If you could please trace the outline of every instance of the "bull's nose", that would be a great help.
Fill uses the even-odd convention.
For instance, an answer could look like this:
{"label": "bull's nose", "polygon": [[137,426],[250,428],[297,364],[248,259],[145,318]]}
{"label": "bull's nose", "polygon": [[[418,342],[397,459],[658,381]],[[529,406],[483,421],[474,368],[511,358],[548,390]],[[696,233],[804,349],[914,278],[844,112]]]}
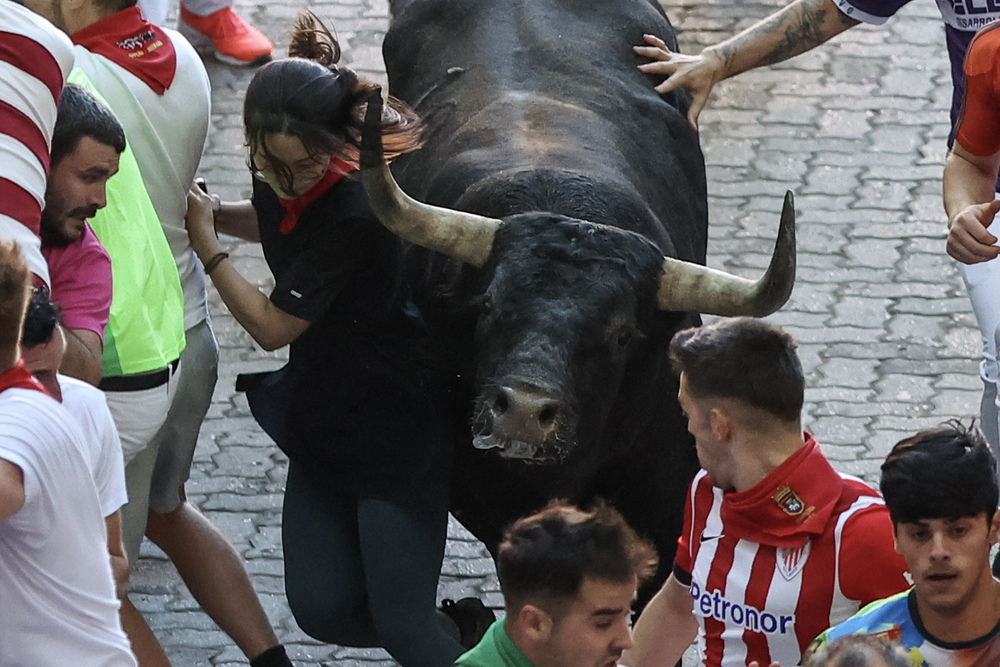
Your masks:
{"label": "bull's nose", "polygon": [[507,439],[517,440],[540,445],[558,429],[561,406],[560,402],[542,390],[534,389],[523,389],[506,386],[501,386],[491,406],[493,433]]}

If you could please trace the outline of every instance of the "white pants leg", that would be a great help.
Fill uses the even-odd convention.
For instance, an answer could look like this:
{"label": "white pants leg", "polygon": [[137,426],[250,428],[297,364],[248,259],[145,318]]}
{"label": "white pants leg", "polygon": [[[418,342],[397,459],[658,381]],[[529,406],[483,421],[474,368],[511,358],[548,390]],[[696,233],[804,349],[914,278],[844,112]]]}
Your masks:
{"label": "white pants leg", "polygon": [[184,0],[183,3],[186,9],[199,16],[207,16],[220,10],[232,6],[232,0]]}
{"label": "white pants leg", "polygon": [[122,534],[130,564],[137,562],[139,546],[144,536],[149,504],[149,496],[152,474],[158,451],[158,446],[151,446],[155,441],[154,437],[165,421],[183,370],[179,364],[165,384],[147,390],[131,391],[109,391],[105,393],[108,406],[119,432],[123,448],[128,503],[122,508]]}
{"label": "white pants leg", "polygon": [[981,428],[988,441],[995,456],[1000,457],[1000,408],[997,403],[998,364],[997,360],[998,340],[1000,332],[1000,258],[988,262],[971,265],[960,265],[983,342],[983,358],[980,363],[980,374],[984,384],[984,391],[981,406]]}

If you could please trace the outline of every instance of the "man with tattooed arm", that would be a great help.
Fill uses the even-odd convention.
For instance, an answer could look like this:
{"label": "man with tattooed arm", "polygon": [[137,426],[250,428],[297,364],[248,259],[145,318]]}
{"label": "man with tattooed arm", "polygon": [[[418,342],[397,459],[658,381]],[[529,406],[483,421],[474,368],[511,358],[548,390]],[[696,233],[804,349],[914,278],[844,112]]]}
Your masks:
{"label": "man with tattooed arm", "polygon": [[[662,94],[683,86],[693,98],[687,119],[697,130],[697,119],[716,83],[751,69],[784,61],[822,44],[844,31],[861,23],[881,25],[911,0],[795,0],[788,5],[727,40],[706,48],[697,56],[672,52],[663,41],[654,35],[644,35],[647,44],[634,47],[636,52],[653,60],[638,67],[643,73],[668,77],[655,88]],[[995,457],[1000,458],[1000,430],[998,426],[997,389],[998,368],[997,355],[1000,321],[1000,300],[995,299],[1000,290],[1000,247],[989,248],[997,242],[983,224],[967,216],[949,219],[948,253],[959,262],[983,341],[980,373],[984,387],[981,404],[981,427]],[[949,148],[953,145],[956,125],[961,108],[964,83],[963,62],[970,43],[977,30],[1000,18],[1000,4],[978,0],[936,0],[944,22],[953,83]],[[973,258],[961,250],[967,238],[982,240],[988,245]]]}

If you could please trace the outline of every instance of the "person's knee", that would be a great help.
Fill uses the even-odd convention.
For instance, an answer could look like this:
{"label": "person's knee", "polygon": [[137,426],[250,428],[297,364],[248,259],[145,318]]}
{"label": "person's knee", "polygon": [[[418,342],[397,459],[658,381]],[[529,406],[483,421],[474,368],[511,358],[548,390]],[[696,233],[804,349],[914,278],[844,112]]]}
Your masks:
{"label": "person's knee", "polygon": [[367,609],[362,596],[337,594],[321,590],[308,584],[296,585],[286,580],[286,594],[290,610],[300,628],[308,635],[323,642],[349,646],[365,646],[374,645],[374,639]]}
{"label": "person's knee", "polygon": [[184,513],[189,510],[195,510],[185,500],[176,507],[169,511],[163,512],[157,511],[150,507],[148,513],[146,528],[146,535],[152,541],[158,545],[170,537],[178,523],[184,521]]}
{"label": "person's knee", "polygon": [[438,621],[433,607],[428,613],[407,613],[402,610],[395,610],[391,613],[380,614],[373,617],[373,622],[380,646],[382,646],[393,656],[405,655],[408,648],[421,646],[425,643],[426,638],[443,632],[442,626]]}

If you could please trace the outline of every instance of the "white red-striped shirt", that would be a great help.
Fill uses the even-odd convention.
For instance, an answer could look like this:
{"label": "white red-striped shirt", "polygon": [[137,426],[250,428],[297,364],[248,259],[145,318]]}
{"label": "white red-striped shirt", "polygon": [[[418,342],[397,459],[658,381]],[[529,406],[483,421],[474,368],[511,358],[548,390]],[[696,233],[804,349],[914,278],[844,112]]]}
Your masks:
{"label": "white red-striped shirt", "polygon": [[[753,488],[740,494],[726,493],[713,486],[706,471],[700,471],[690,487],[683,533],[680,540],[673,574],[683,584],[688,585],[693,599],[693,611],[699,622],[698,650],[705,666],[745,666],[751,659],[766,665],[778,660],[782,665],[798,665],[803,650],[825,629],[849,617],[867,603],[906,589],[905,564],[894,550],[891,523],[882,498],[860,480],[837,473],[822,459],[828,474],[815,474],[819,461],[812,460],[809,479],[791,483],[803,490],[799,510],[809,504],[808,483],[826,485],[826,496],[835,500],[824,511],[822,532],[804,537],[797,546],[777,547],[755,542],[733,529],[727,534],[722,508],[733,499],[756,493],[760,521],[770,520],[766,504],[782,507],[775,497],[788,481],[773,474]],[[818,447],[808,457],[822,457]]]}
{"label": "white red-striped shirt", "polygon": [[40,252],[39,228],[42,209],[44,205],[52,135],[56,120],[58,99],[74,62],[72,44],[64,33],[30,10],[10,0],[0,0],[0,238],[17,241],[31,271],[48,283],[47,266]]}

